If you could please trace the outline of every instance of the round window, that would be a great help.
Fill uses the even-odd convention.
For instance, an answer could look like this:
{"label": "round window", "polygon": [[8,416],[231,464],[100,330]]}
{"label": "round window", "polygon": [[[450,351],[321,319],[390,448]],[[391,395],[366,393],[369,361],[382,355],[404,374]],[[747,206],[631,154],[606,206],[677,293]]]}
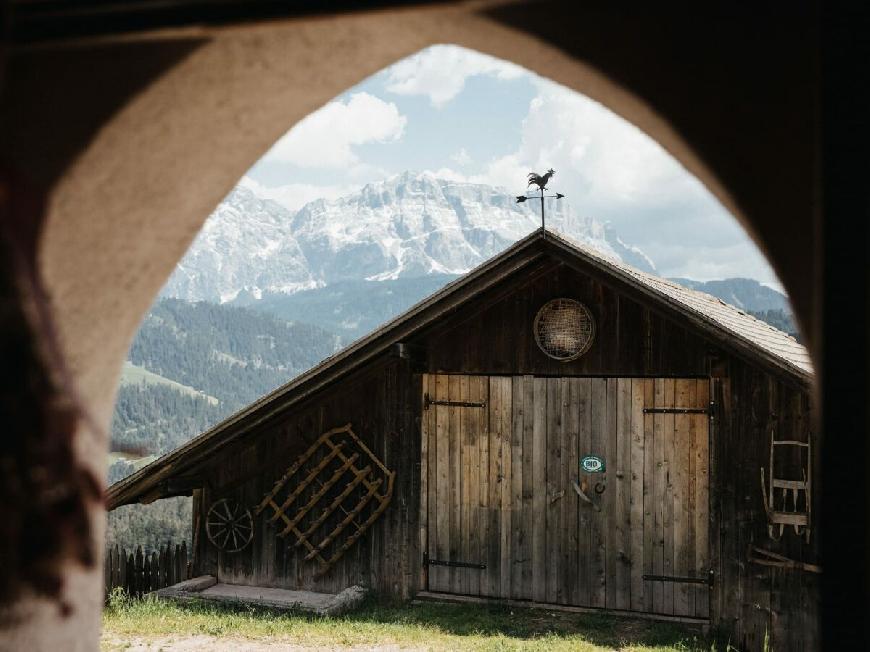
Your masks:
{"label": "round window", "polygon": [[572,299],[558,298],[550,301],[543,306],[536,315],[533,328],[536,343],[545,354],[554,359],[565,362],[575,360],[587,351],[591,345],[595,335],[595,324],[593,316],[586,306]]}

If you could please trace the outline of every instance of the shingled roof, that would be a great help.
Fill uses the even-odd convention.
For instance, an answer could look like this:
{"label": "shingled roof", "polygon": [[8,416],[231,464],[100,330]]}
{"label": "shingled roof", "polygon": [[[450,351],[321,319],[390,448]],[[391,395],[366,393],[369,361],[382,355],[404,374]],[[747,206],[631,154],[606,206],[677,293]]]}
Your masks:
{"label": "shingled roof", "polygon": [[676,283],[636,269],[618,260],[611,259],[588,247],[570,240],[562,234],[549,233],[550,237],[616,270],[671,301],[676,302],[682,309],[691,311],[701,318],[744,340],[748,345],[757,347],[766,351],[802,376],[812,376],[813,368],[808,351],[793,337],[712,295],[689,289]]}
{"label": "shingled roof", "polygon": [[277,413],[310,396],[330,383],[388,351],[391,347],[436,322],[447,311],[457,308],[470,298],[543,256],[554,255],[569,263],[574,262],[596,269],[601,275],[626,284],[655,303],[666,306],[717,342],[744,356],[772,366],[805,385],[812,381],[813,370],[807,350],[792,337],[717,298],[641,271],[551,231],[537,230],[460,278],[450,283],[370,334],[362,338],[178,448],[111,486],[106,493],[108,509],[159,495],[161,483],[182,473],[196,462]]}

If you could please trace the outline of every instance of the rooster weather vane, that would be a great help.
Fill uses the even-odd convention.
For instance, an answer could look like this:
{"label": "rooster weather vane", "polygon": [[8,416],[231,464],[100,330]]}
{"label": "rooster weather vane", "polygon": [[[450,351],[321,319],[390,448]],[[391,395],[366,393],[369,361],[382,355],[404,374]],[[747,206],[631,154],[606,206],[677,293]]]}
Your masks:
{"label": "rooster weather vane", "polygon": [[536,185],[540,194],[529,195],[527,194],[516,196],[516,203],[523,203],[529,199],[540,198],[541,206],[541,229],[545,230],[545,198],[551,198],[560,199],[565,196],[559,192],[553,195],[545,195],[545,191],[552,176],[555,175],[555,171],[551,167],[543,176],[532,171],[528,175],[528,186]]}

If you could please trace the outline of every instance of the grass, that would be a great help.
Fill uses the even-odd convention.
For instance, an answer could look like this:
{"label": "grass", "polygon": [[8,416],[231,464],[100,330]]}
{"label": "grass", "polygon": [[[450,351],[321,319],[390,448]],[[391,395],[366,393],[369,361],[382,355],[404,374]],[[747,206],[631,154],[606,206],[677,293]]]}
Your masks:
{"label": "grass", "polygon": [[138,366],[128,361],[125,361],[122,372],[120,383],[122,385],[136,384],[155,385],[166,385],[178,390],[183,393],[192,396],[204,398],[212,405],[217,405],[219,401],[217,398],[207,394],[187,385],[182,384]]}
{"label": "grass", "polygon": [[469,605],[429,604],[384,604],[371,599],[359,610],[340,618],[327,618],[250,608],[228,608],[206,603],[174,604],[153,599],[131,600],[115,593],[103,615],[103,650],[123,649],[127,641],[200,636],[267,641],[315,649],[382,645],[417,650],[448,651],[550,651],[595,652],[605,650],[665,652],[710,650],[699,633],[676,625],[594,615]]}

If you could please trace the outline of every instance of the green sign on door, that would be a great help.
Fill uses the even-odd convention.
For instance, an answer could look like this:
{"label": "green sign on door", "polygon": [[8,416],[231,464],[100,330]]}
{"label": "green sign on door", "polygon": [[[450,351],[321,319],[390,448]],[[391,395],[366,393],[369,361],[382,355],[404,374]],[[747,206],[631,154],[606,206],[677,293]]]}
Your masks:
{"label": "green sign on door", "polygon": [[605,470],[605,462],[603,458],[593,455],[583,456],[581,463],[581,469],[588,473],[603,473]]}

